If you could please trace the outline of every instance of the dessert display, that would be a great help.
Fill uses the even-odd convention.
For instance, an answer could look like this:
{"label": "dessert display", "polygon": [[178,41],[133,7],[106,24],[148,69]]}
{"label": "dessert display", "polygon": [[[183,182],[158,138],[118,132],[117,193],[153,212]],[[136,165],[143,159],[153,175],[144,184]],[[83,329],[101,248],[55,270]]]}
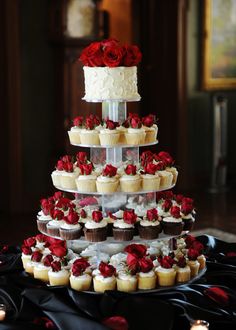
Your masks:
{"label": "dessert display", "polygon": [[84,65],[85,89],[85,100],[91,102],[102,102],[102,116],[98,113],[75,117],[71,128],[68,132],[70,143],[75,146],[90,147],[90,152],[80,151],[73,155],[64,155],[59,158],[51,175],[53,185],[57,190],[53,195],[40,200],[40,210],[37,215],[37,227],[41,234],[26,239],[22,246],[22,262],[26,273],[52,286],[59,285],[69,286],[74,290],[102,293],[108,290],[117,290],[123,292],[147,292],[192,281],[206,270],[206,262],[203,245],[187,233],[193,228],[196,216],[194,201],[190,197],[175,193],[171,190],[177,182],[178,174],[173,157],[166,151],[149,150],[141,151],[142,146],[156,146],[158,130],[156,116],[152,114],[141,117],[135,113],[127,112],[127,102],[140,100],[137,85],[137,65],[141,59],[141,53],[136,45],[120,45],[114,38],[90,44],[82,51],[80,59]]}

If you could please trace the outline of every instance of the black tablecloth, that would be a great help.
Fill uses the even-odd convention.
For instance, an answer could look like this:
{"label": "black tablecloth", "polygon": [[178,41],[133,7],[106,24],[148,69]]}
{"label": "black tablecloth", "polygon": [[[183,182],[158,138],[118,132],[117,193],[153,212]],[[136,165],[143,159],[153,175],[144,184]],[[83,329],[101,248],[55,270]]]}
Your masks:
{"label": "black tablecloth", "polygon": [[207,271],[205,275],[192,284],[179,286],[165,291],[146,294],[127,294],[111,291],[101,295],[85,293],[80,293],[65,287],[48,287],[40,281],[34,279],[22,271],[21,256],[19,248],[11,247],[0,252],[0,302],[7,305],[7,318],[4,322],[0,322],[0,329],[45,329],[43,328],[66,330],[88,330],[117,329],[131,329],[182,330],[190,328],[190,320],[195,319],[207,320],[210,324],[210,330],[236,329],[236,244],[223,242],[210,236],[205,235],[197,238],[207,246]]}

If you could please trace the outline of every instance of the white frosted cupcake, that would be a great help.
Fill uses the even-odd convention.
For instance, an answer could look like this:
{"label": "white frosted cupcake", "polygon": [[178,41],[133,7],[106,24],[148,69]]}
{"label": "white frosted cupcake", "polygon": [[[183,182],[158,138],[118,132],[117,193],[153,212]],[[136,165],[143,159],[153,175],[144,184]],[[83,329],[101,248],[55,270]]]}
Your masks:
{"label": "white frosted cupcake", "polygon": [[51,264],[51,270],[49,270],[48,274],[49,280],[49,284],[53,286],[63,285],[64,286],[68,286],[69,284],[69,273],[67,269],[62,268],[61,263],[60,261],[53,261]]}
{"label": "white frosted cupcake", "polygon": [[32,250],[30,247],[23,245],[21,249],[22,251],[22,253],[21,258],[24,270],[27,271],[28,267],[27,263],[31,262]]}
{"label": "white frosted cupcake", "polygon": [[101,146],[102,145],[116,145],[119,143],[120,133],[116,128],[119,126],[119,123],[111,120],[106,120],[103,128],[99,131],[99,137]]}
{"label": "white frosted cupcake", "polygon": [[127,292],[132,292],[137,290],[138,281],[137,276],[138,275],[133,275],[129,272],[125,270],[121,270],[123,271],[118,272],[117,281],[117,289],[118,291]]}
{"label": "white frosted cupcake", "polygon": [[107,290],[115,290],[116,288],[116,278],[115,276],[116,270],[112,265],[102,262],[99,265],[99,272],[96,272],[96,274],[93,278],[93,284],[95,293],[96,292],[100,292],[102,293],[106,291]]}
{"label": "white frosted cupcake", "polygon": [[74,166],[72,162],[67,162],[69,163],[64,163],[63,168],[64,166],[64,170],[61,174],[61,179],[60,177],[61,183],[61,188],[66,189],[76,190],[76,178],[79,176],[80,172],[79,168],[75,166]]}
{"label": "white frosted cupcake", "polygon": [[143,129],[144,129],[146,134],[145,139],[145,143],[151,143],[155,142],[157,137],[158,129],[157,125],[153,122],[155,122],[155,116],[151,114],[150,114],[147,116],[142,118]]}
{"label": "white frosted cupcake", "polygon": [[92,163],[89,163],[85,164],[80,164],[79,166],[81,173],[77,178],[76,180],[76,184],[78,192],[96,192],[96,181],[97,177],[93,172],[93,165]]}
{"label": "white frosted cupcake", "polygon": [[43,254],[39,251],[34,251],[31,256],[31,260],[27,262],[25,266],[25,270],[26,272],[32,274],[33,276],[34,272],[34,267],[40,263],[43,257]]}
{"label": "white frosted cupcake", "polygon": [[37,218],[37,227],[40,232],[46,233],[46,226],[49,221],[53,219],[52,218],[50,214],[51,209],[55,206],[51,204],[51,203],[46,200],[48,199],[45,199],[41,200],[41,206],[42,210],[38,213]]}
{"label": "white frosted cupcake", "polygon": [[129,123],[126,119],[118,128],[117,126],[117,130],[118,130],[120,134],[119,139],[119,143],[122,144],[127,144],[125,133],[126,135],[127,131],[127,130],[129,126]]}
{"label": "white frosted cupcake", "polygon": [[41,262],[34,266],[34,278],[41,280],[44,282],[49,282],[48,272],[49,272],[51,265],[51,264],[53,261],[53,256],[49,254],[43,257],[42,262]]}
{"label": "white frosted cupcake", "polygon": [[81,144],[88,145],[100,145],[99,134],[99,130],[95,128],[97,128],[100,124],[100,121],[97,116],[91,115],[85,119],[85,128],[81,130],[80,135]]}
{"label": "white frosted cupcake", "polygon": [[190,248],[189,248],[187,253],[187,257],[188,259],[187,264],[190,268],[191,272],[191,277],[193,277],[197,276],[200,268],[200,264],[198,260],[197,259],[199,256],[199,252],[197,250]]}
{"label": "white frosted cupcake", "polygon": [[68,131],[69,138],[70,142],[72,145],[76,145],[81,143],[80,136],[81,131],[83,126],[83,117],[81,116],[77,116],[77,117],[73,119],[73,127],[71,127],[70,131]]}
{"label": "white frosted cupcake", "polygon": [[178,259],[178,260],[175,267],[176,271],[176,282],[179,283],[185,283],[189,281],[191,277],[191,272],[190,268],[187,264],[186,258],[183,256]]}
{"label": "white frosted cupcake", "polygon": [[111,164],[107,164],[109,165],[106,165],[102,172],[102,175],[98,176],[96,182],[97,191],[101,193],[108,194],[112,193],[116,191],[117,191],[119,184],[119,180],[117,174],[117,168],[111,165]]}
{"label": "white frosted cupcake", "polygon": [[61,186],[61,178],[62,174],[64,171],[64,162],[62,160],[58,160],[57,164],[56,165],[56,169],[52,172],[51,176],[53,185],[56,187],[60,188]]}
{"label": "white frosted cupcake", "polygon": [[160,189],[167,189],[171,187],[172,186],[173,178],[173,174],[169,171],[165,170],[161,170],[157,172],[160,178]]}
{"label": "white frosted cupcake", "polygon": [[160,263],[160,265],[155,269],[159,286],[172,286],[175,284],[176,276],[176,271],[173,267],[174,263],[174,261],[171,257],[167,256],[165,256],[159,261]]}
{"label": "white frosted cupcake", "polygon": [[90,289],[91,285],[92,278],[90,274],[86,271],[90,265],[87,260],[83,258],[79,258],[74,261],[72,265],[70,278],[70,282],[71,288],[77,291],[85,291]]}
{"label": "white frosted cupcake", "polygon": [[139,174],[137,174],[137,169],[136,165],[128,164],[124,170],[125,173],[120,177],[120,185],[121,191],[126,192],[136,192],[140,190],[141,190],[141,179]]}
{"label": "white frosted cupcake", "polygon": [[157,172],[157,168],[156,164],[150,163],[148,163],[144,168],[144,173],[141,174],[142,182],[142,189],[145,191],[156,191],[160,189],[160,178],[158,174],[155,172]]}

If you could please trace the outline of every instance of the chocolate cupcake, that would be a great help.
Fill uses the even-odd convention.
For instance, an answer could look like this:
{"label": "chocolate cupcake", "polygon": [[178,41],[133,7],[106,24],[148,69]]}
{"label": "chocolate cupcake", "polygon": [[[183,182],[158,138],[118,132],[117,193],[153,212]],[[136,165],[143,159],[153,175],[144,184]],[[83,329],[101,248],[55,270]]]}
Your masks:
{"label": "chocolate cupcake", "polygon": [[98,242],[106,240],[107,234],[107,222],[103,219],[102,212],[100,211],[93,211],[92,214],[92,219],[86,222],[83,230],[84,230],[85,239],[91,242]]}
{"label": "chocolate cupcake", "polygon": [[79,223],[78,224],[79,217],[77,213],[77,212],[72,209],[70,209],[68,214],[64,217],[64,221],[65,221],[60,227],[60,237],[65,240],[70,240],[79,239],[81,236],[81,227]]}
{"label": "chocolate cupcake", "polygon": [[46,226],[47,230],[47,234],[52,235],[50,236],[55,236],[59,237],[60,236],[60,232],[59,230],[61,225],[64,224],[64,219],[63,221],[64,216],[64,212],[60,210],[55,209],[51,212],[53,220],[50,221]]}
{"label": "chocolate cupcake", "polygon": [[50,215],[46,215],[41,211],[40,211],[37,217],[37,227],[39,231],[43,233],[47,233],[47,225],[52,218]]}
{"label": "chocolate cupcake", "polygon": [[193,205],[193,200],[189,198],[183,198],[182,201],[181,208],[181,212],[183,223],[184,221],[184,226],[183,230],[188,231],[192,230],[195,220],[194,216],[195,214],[194,208]]}
{"label": "chocolate cupcake", "polygon": [[180,208],[177,206],[172,206],[170,210],[170,216],[166,217],[163,218],[162,222],[162,226],[164,234],[171,235],[179,235],[182,233],[183,229],[183,223],[180,212]]}
{"label": "chocolate cupcake", "polygon": [[145,239],[156,239],[161,231],[160,218],[156,209],[154,208],[149,210],[148,210],[145,217],[140,221],[139,226],[139,232],[140,238]]}
{"label": "chocolate cupcake", "polygon": [[113,227],[113,236],[115,240],[122,241],[128,241],[132,240],[134,235],[135,229],[135,224],[137,219],[137,215],[134,212],[134,210],[128,210],[130,211],[125,210],[123,215],[123,219],[117,220],[114,222]]}

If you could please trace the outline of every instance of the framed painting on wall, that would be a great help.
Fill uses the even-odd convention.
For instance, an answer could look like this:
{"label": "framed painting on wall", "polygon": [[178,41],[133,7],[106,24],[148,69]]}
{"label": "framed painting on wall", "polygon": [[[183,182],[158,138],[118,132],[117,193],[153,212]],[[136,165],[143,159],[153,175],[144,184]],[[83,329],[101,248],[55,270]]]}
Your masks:
{"label": "framed painting on wall", "polygon": [[207,90],[212,90],[231,89],[236,88],[236,0],[203,0],[203,20],[202,61],[202,76],[201,81],[202,89]]}

